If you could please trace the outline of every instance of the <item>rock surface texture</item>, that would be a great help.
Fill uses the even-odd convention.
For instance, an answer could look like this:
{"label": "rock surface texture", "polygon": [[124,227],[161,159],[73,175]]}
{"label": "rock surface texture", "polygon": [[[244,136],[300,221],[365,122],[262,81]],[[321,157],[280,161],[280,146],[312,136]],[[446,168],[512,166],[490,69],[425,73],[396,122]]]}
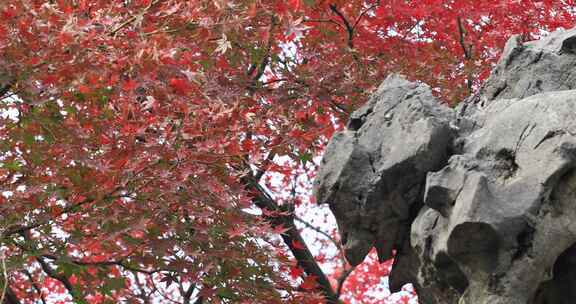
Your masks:
{"label": "rock surface texture", "polygon": [[396,255],[390,279],[391,290],[398,290],[406,283],[414,283],[421,303],[495,304],[559,304],[576,302],[576,30],[553,33],[542,40],[522,44],[517,36],[510,39],[501,59],[482,88],[455,109],[445,106],[433,96],[428,86],[408,81],[396,75],[387,78],[366,105],[353,114],[345,131],[335,134],[327,148],[315,186],[316,201],[329,204],[337,220],[343,246],[350,264],[359,264],[374,246],[381,261]]}

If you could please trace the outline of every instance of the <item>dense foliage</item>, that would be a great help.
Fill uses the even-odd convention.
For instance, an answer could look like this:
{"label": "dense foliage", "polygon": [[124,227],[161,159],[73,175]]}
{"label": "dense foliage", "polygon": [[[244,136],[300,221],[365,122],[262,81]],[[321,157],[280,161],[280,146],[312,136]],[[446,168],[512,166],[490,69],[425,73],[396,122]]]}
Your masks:
{"label": "dense foliage", "polygon": [[[432,0],[418,1],[210,0],[4,0],[0,2],[0,236],[0,296],[4,303],[256,303],[381,302],[384,291],[368,289],[381,283],[390,262],[381,265],[372,258],[353,272],[338,252],[335,228],[308,223],[301,215],[317,208],[308,198],[308,181],[313,177],[317,158],[331,135],[390,72],[398,72],[427,83],[449,104],[455,104],[478,87],[489,71],[509,35],[517,33],[527,40],[560,27],[572,27],[574,20],[574,1],[504,1]],[[320,232],[306,243],[299,228]],[[408,293],[393,300],[407,303],[413,296]]]}

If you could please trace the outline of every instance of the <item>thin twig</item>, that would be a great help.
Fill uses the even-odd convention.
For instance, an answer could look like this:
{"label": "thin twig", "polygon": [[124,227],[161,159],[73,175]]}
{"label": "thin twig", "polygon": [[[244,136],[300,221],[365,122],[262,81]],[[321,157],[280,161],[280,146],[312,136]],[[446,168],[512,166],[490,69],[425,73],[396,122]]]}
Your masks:
{"label": "thin twig", "polygon": [[[29,271],[25,269],[23,272],[29,279],[32,285],[36,291],[38,293],[43,304],[47,304],[46,303],[44,296],[40,287],[34,279],[32,275]],[[2,303],[1,300],[0,303]]]}
{"label": "thin twig", "polygon": [[323,231],[317,227],[313,225],[301,218],[295,215],[294,218],[297,221],[301,223],[308,228],[322,235],[328,239],[340,250],[341,247],[338,241],[337,241],[331,236],[327,233]]}
{"label": "thin twig", "polygon": [[67,207],[60,211],[57,215],[25,226],[23,225],[15,225],[11,227],[0,236],[2,238],[6,238],[14,234],[21,233],[34,229],[49,223],[55,218],[57,218],[67,213],[72,212],[76,209],[86,204],[94,201],[94,199],[89,197],[82,201],[76,204]]}
{"label": "thin twig", "polygon": [[3,250],[0,254],[0,262],[2,269],[3,281],[3,285],[2,290],[0,294],[0,303],[4,303],[4,300],[6,293],[8,285],[8,276],[6,268],[6,264],[4,252]]}
{"label": "thin twig", "polygon": [[276,79],[268,81],[262,83],[262,87],[263,86],[275,83],[280,82],[288,81],[290,79],[284,78],[279,78],[281,79]]}
{"label": "thin twig", "polygon": [[329,19],[304,19],[303,22],[314,23],[331,23],[336,25],[340,27],[345,29],[341,24],[333,20]]}
{"label": "thin twig", "polygon": [[137,272],[132,272],[132,276],[133,275],[135,280],[136,286],[139,292],[138,295],[134,295],[143,300],[144,304],[148,304],[151,302],[150,299],[150,295],[153,294],[153,291],[151,291],[147,294],[146,290],[144,290],[144,287],[143,287]]}
{"label": "thin twig", "polygon": [[[0,233],[0,239],[4,239],[14,234],[21,234],[44,225],[48,224],[54,220],[65,214],[75,212],[81,207],[86,204],[91,203],[98,203],[125,197],[125,195],[118,195],[117,193],[124,189],[121,187],[117,187],[109,193],[105,195],[98,201],[92,197],[88,197],[79,203],[68,206],[63,209],[56,214],[44,219],[41,219],[34,223],[31,223],[27,225],[23,225],[19,224],[10,226],[6,231]],[[134,173],[135,177],[141,174],[146,170],[155,165],[161,162],[157,162],[152,164],[151,164]],[[137,179],[132,180],[128,180],[126,184],[137,181]],[[151,180],[142,185],[139,189],[151,182]]]}
{"label": "thin twig", "polygon": [[[117,260],[110,261],[92,262],[81,261],[68,257],[64,257],[66,262],[80,266],[90,266],[101,267],[114,266],[118,266],[130,271],[135,272],[151,275],[162,271],[166,271],[168,269],[160,269],[148,270],[142,269],[128,265],[124,260],[125,258]],[[50,259],[56,262],[57,261],[63,258],[53,255],[49,254],[43,254],[42,257]]]}
{"label": "thin twig", "polygon": [[110,36],[114,36],[122,29],[138,19],[139,17],[143,17],[151,7],[161,1],[159,0],[155,0],[150,2],[148,6],[142,10],[139,14],[135,15],[134,15],[121,24],[116,28],[109,33]]}
{"label": "thin twig", "polygon": [[353,30],[355,30],[357,26],[365,14],[367,13],[378,6],[379,6],[380,3],[376,3],[367,8],[363,11],[361,13],[357,18],[352,27]]}
{"label": "thin twig", "polygon": [[159,288],[157,286],[155,283],[153,278],[151,276],[150,281],[154,288],[162,297],[170,302],[178,304],[182,304],[172,299]]}
{"label": "thin twig", "polygon": [[335,110],[337,112],[341,112],[339,113],[345,114],[348,116],[350,115],[350,111],[347,110],[340,105],[335,102],[331,99],[328,100],[328,101],[330,104],[331,108]]}

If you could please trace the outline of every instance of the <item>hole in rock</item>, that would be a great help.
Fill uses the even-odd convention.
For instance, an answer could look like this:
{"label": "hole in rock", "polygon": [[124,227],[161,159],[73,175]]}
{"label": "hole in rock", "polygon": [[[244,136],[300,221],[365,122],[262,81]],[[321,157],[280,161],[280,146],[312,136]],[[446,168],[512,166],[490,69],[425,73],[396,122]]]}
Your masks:
{"label": "hole in rock", "polygon": [[434,261],[434,265],[436,269],[438,269],[439,282],[444,282],[456,290],[462,295],[468,286],[468,281],[466,277],[457,264],[444,252],[439,252],[436,257]]}
{"label": "hole in rock", "polygon": [[519,167],[516,161],[514,152],[508,149],[502,149],[497,152],[495,156],[496,163],[495,169],[501,171],[500,175],[505,178],[509,178],[515,174]]}
{"label": "hole in rock", "polygon": [[571,36],[573,37],[566,38],[562,43],[561,50],[564,53],[576,54],[576,36]]}
{"label": "hole in rock", "polygon": [[362,119],[360,118],[353,118],[349,120],[347,128],[354,131],[360,130],[359,129],[362,127],[363,123]]}
{"label": "hole in rock", "polygon": [[489,224],[480,222],[466,222],[456,226],[453,230],[449,237],[448,244],[448,253],[451,258],[461,263],[466,265],[472,269],[483,270],[488,273],[495,268],[498,258],[498,253],[500,245],[500,239],[497,233]]}
{"label": "hole in rock", "polygon": [[553,277],[549,280],[541,283],[533,298],[528,304],[572,304],[576,302],[576,244],[574,244],[557,257],[552,270]]}
{"label": "hole in rock", "polygon": [[533,240],[534,236],[535,230],[534,228],[530,226],[526,226],[526,228],[524,229],[518,234],[516,239],[518,247],[515,253],[512,258],[514,260],[519,258],[525,254],[530,254]]}

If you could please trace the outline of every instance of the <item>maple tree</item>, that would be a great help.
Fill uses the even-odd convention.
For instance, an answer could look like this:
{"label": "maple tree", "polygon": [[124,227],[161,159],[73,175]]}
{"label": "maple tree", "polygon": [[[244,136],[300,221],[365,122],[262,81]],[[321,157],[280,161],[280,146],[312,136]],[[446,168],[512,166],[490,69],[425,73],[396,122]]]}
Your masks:
{"label": "maple tree", "polygon": [[[378,284],[389,271],[390,261],[381,264],[372,256],[355,271],[344,261],[333,226],[322,228],[299,215],[317,208],[308,197],[309,180],[314,177],[315,161],[333,132],[345,123],[349,114],[362,104],[386,75],[395,72],[426,82],[446,102],[453,105],[477,88],[486,77],[509,35],[520,33],[525,41],[560,27],[569,28],[574,24],[574,1],[448,1],[442,0],[408,1],[221,0],[207,1],[161,0],[5,0],[0,3],[0,191],[1,300],[5,303],[152,303],[327,303],[348,302],[379,303],[382,299],[369,294],[369,287]],[[304,229],[318,232],[313,251],[301,234]],[[405,304],[415,297],[410,289],[404,296],[386,300]]]}

